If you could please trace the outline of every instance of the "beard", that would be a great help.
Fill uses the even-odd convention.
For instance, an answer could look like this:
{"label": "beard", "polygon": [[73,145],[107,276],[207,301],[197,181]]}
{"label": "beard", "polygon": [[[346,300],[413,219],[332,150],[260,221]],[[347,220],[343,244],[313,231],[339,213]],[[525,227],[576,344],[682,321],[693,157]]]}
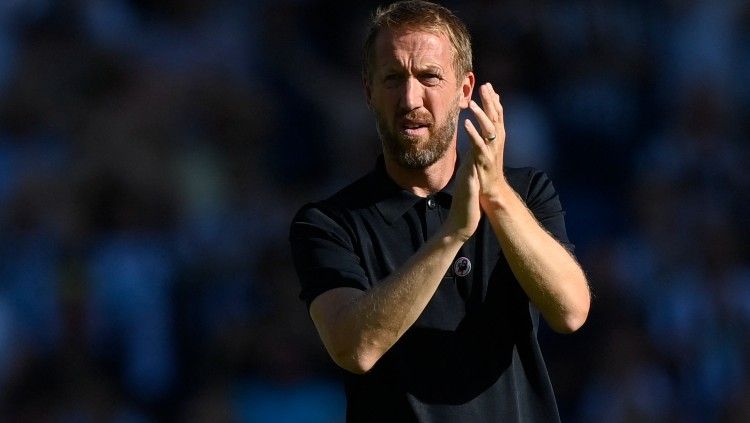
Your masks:
{"label": "beard", "polygon": [[429,113],[420,114],[414,111],[404,115],[404,119],[415,121],[425,124],[434,129],[425,143],[421,143],[419,138],[398,132],[398,128],[389,128],[382,114],[376,111],[377,128],[385,154],[402,166],[409,169],[424,169],[435,163],[445,155],[455,135],[457,123],[457,118],[460,110],[457,99],[451,106],[446,119],[439,126],[435,127],[435,122]]}

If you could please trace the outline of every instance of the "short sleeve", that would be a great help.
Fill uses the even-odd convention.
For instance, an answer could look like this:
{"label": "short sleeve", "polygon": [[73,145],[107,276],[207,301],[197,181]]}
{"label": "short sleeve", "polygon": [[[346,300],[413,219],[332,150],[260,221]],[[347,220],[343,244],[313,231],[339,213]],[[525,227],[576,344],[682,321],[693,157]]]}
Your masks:
{"label": "short sleeve", "polygon": [[293,262],[301,284],[300,299],[306,302],[308,307],[317,296],[331,289],[341,287],[349,287],[365,290],[369,287],[368,279],[360,263],[360,258],[354,251],[354,243],[350,235],[338,221],[333,213],[315,205],[307,205],[298,212],[291,223],[290,232],[290,240]]}
{"label": "short sleeve", "polygon": [[569,251],[573,253],[575,246],[570,241],[567,234],[565,223],[565,213],[563,209],[557,193],[549,177],[544,172],[532,169],[529,182],[526,198],[526,202],[527,206],[546,231],[556,239]]}

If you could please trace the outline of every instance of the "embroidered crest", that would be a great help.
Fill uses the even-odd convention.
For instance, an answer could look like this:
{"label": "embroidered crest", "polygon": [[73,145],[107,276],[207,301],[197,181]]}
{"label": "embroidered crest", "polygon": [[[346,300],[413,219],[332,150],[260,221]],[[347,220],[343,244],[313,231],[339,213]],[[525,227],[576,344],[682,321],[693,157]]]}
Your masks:
{"label": "embroidered crest", "polygon": [[454,274],[458,276],[463,277],[469,274],[471,270],[471,263],[469,259],[465,257],[459,257],[455,262],[453,268]]}

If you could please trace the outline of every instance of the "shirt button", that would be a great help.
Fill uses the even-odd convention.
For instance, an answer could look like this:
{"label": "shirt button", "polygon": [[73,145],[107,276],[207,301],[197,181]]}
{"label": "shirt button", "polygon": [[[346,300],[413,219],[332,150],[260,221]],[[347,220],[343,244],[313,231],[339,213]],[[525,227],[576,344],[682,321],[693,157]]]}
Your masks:
{"label": "shirt button", "polygon": [[435,209],[437,205],[436,201],[435,201],[434,197],[429,197],[427,200],[427,205],[429,209]]}

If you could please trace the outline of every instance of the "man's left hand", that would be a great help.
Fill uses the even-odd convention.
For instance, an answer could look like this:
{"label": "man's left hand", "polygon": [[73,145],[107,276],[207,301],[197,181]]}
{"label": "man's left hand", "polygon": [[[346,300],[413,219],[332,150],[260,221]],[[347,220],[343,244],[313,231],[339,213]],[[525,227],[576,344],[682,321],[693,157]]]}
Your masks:
{"label": "man's left hand", "polygon": [[504,156],[503,158],[506,135],[502,107],[499,96],[495,91],[490,83],[485,83],[479,87],[482,107],[472,100],[469,105],[479,125],[479,129],[467,118],[464,123],[466,130],[471,141],[474,159],[480,186],[480,201],[482,208],[486,210],[490,203],[502,203],[502,198],[513,193],[504,176],[503,170]]}

